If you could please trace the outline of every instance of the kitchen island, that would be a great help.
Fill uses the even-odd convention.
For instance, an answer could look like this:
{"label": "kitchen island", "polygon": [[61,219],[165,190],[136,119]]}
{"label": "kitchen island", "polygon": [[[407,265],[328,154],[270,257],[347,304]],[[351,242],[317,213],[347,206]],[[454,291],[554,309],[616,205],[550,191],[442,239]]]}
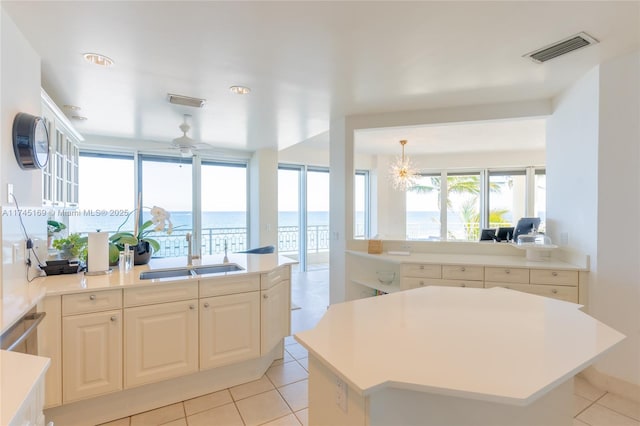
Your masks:
{"label": "kitchen island", "polygon": [[[38,332],[38,354],[52,359],[45,381],[45,417],[56,424],[73,425],[98,424],[258,379],[262,376],[274,360],[283,357],[283,340],[290,332],[290,265],[296,261],[276,254],[230,254],[226,260],[221,256],[206,256],[187,268],[186,258],[152,259],[150,263],[122,273],[117,269],[106,275],[71,274],[46,277],[37,281],[37,286],[45,291],[37,310],[48,313]],[[161,278],[141,279],[142,272],[174,271],[176,268],[187,273]],[[194,274],[189,271],[205,265],[225,265],[224,272]]]}
{"label": "kitchen island", "polygon": [[295,339],[309,351],[309,425],[450,425],[463,426],[572,425],[571,405],[573,377],[624,338],[621,334],[582,312],[576,304],[496,287],[490,289],[431,286],[333,305],[314,329],[295,334]]}

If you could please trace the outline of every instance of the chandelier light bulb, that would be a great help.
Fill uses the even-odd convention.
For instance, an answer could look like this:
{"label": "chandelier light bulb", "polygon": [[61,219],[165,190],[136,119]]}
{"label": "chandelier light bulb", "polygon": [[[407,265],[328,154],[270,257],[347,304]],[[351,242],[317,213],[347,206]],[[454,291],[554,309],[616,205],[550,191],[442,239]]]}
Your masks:
{"label": "chandelier light bulb", "polygon": [[404,148],[407,143],[407,140],[401,140],[400,143],[402,147],[402,155],[392,164],[390,169],[391,181],[394,189],[402,191],[407,191],[416,184],[417,174],[416,170],[413,167],[409,158],[405,157]]}

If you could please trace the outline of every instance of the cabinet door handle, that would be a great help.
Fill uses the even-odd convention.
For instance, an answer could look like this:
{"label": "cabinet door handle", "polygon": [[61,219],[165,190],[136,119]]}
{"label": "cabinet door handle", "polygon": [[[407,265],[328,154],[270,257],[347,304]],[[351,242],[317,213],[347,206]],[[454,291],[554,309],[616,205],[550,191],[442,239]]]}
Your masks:
{"label": "cabinet door handle", "polygon": [[465,267],[461,267],[460,270],[461,271],[463,272],[467,269]]}
{"label": "cabinet door handle", "polygon": [[422,270],[424,270],[424,265],[420,265],[419,269]]}
{"label": "cabinet door handle", "polygon": [[266,299],[268,299],[268,295],[267,294],[263,294],[263,298]]}
{"label": "cabinet door handle", "polygon": [[424,281],[420,281],[419,284],[420,286],[424,286],[424,284],[425,286]]}
{"label": "cabinet door handle", "polygon": [[555,271],[553,271],[552,274],[552,276],[556,277],[557,275],[558,277],[558,273]]}
{"label": "cabinet door handle", "polygon": [[506,269],[505,272],[506,274],[510,274],[511,271],[508,269]]}
{"label": "cabinet door handle", "polygon": [[557,294],[558,292],[558,290],[557,289],[553,289],[550,291],[554,294]]}
{"label": "cabinet door handle", "polygon": [[110,320],[113,322],[117,321],[117,317],[116,316],[112,316],[111,315]]}
{"label": "cabinet door handle", "polygon": [[93,301],[94,300],[96,299],[96,296],[92,294],[92,295],[89,296],[89,299]]}
{"label": "cabinet door handle", "polygon": [[210,304],[209,306],[209,303],[204,303],[204,308],[209,308]]}
{"label": "cabinet door handle", "polygon": [[466,284],[463,283],[459,286],[463,287],[466,287]]}
{"label": "cabinet door handle", "polygon": [[189,307],[190,310],[194,310],[195,309],[195,305],[194,304],[190,304]]}

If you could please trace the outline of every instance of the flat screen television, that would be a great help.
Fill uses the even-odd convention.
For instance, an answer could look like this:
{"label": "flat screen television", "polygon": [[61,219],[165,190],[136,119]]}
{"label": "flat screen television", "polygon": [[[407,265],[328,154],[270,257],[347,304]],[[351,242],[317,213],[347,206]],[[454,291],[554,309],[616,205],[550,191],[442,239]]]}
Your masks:
{"label": "flat screen television", "polygon": [[533,217],[531,218],[521,218],[517,223],[514,232],[513,239],[516,243],[519,235],[524,234],[528,234],[533,230],[537,230],[540,224],[540,217]]}
{"label": "flat screen television", "polygon": [[496,236],[497,241],[508,241],[512,239],[513,237],[514,231],[514,227],[499,227]]}

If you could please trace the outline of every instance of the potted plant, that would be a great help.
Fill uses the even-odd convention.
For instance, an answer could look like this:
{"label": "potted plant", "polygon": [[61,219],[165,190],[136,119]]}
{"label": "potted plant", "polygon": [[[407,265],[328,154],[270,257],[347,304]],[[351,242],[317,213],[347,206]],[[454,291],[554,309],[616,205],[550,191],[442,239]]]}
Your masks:
{"label": "potted plant", "polygon": [[73,233],[68,236],[69,237],[56,239],[53,242],[53,247],[58,250],[61,258],[66,259],[70,259],[77,258],[83,261],[86,261],[87,255],[87,237],[82,237],[77,233]]}
{"label": "potted plant", "polygon": [[47,223],[47,232],[48,240],[47,245],[49,248],[52,247],[53,239],[54,236],[63,230],[66,229],[66,225],[63,223],[58,221],[52,220],[48,220]]}
{"label": "potted plant", "polygon": [[[119,251],[123,250],[127,243],[134,251],[134,264],[139,265],[146,264],[150,259],[153,251],[160,251],[160,243],[155,239],[148,236],[152,233],[165,231],[169,236],[173,230],[173,225],[170,219],[170,213],[158,206],[153,206],[150,210],[152,218],[146,221],[138,227],[140,211],[142,209],[138,208],[128,214],[124,221],[118,228],[115,234],[110,237],[109,258],[111,264],[117,263]],[[133,212],[137,212],[133,232],[120,231]]]}

